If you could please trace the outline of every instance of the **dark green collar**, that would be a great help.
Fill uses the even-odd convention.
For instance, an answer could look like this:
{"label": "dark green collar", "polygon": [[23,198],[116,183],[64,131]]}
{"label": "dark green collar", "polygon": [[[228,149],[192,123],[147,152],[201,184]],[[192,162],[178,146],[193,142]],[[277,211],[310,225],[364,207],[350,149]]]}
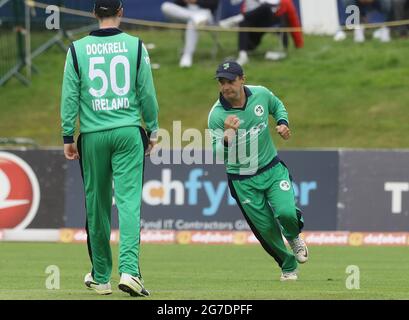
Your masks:
{"label": "dark green collar", "polygon": [[116,28],[104,28],[106,29],[101,29],[95,30],[90,33],[91,37],[92,36],[102,37],[111,36],[117,35],[123,32],[120,29]]}
{"label": "dark green collar", "polygon": [[[228,111],[234,108],[230,105],[230,103],[226,100],[222,94],[221,92],[220,95],[219,100],[225,110]],[[233,109],[244,110],[246,109],[248,99],[252,94],[252,93],[248,87],[244,86],[244,90],[246,97],[245,103],[243,107],[241,108],[235,108]]]}

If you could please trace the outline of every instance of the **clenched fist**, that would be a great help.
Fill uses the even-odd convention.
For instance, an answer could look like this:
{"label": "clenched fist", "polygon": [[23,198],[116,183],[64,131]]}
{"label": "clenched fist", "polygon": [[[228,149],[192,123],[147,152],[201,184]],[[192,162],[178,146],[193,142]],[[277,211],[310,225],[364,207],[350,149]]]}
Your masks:
{"label": "clenched fist", "polygon": [[276,127],[276,131],[284,140],[288,140],[289,139],[291,135],[291,131],[290,130],[286,125],[282,124],[277,126]]}
{"label": "clenched fist", "polygon": [[224,124],[224,128],[225,130],[232,129],[236,132],[240,124],[240,120],[236,115],[232,115],[227,117]]}
{"label": "clenched fist", "polygon": [[224,141],[230,144],[233,140],[239,127],[240,123],[240,119],[235,115],[231,115],[226,118],[224,124]]}

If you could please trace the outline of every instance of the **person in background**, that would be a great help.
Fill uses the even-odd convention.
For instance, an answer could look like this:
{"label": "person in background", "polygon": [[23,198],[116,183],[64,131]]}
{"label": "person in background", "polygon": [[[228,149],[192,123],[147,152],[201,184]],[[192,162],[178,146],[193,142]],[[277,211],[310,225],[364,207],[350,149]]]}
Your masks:
{"label": "person in background", "polygon": [[[287,19],[289,27],[300,28],[301,24],[296,8],[292,0],[244,0],[241,9],[241,14],[222,20],[219,23],[222,28],[231,28],[237,26],[245,28],[250,27],[268,28],[281,23],[283,19]],[[238,42],[239,52],[237,61],[241,66],[249,62],[248,52],[257,48],[261,42],[264,32],[240,32]],[[304,44],[302,31],[291,33],[296,48],[302,48]],[[272,53],[267,51],[265,58],[271,60]],[[273,60],[285,57],[285,52],[284,55],[274,55]]]}
{"label": "person in background", "polygon": [[[348,17],[346,12],[348,7],[352,5],[359,8],[360,18],[360,24],[353,27],[354,33],[354,41],[357,43],[361,43],[365,41],[365,29],[362,24],[368,23],[368,15],[373,11],[377,11],[383,15],[385,23],[392,20],[392,0],[342,0],[341,11],[343,12],[339,12],[340,18],[340,25],[345,25],[346,21]],[[390,35],[390,29],[386,26],[382,26],[381,28],[377,29],[373,32],[373,38],[377,39],[382,42],[389,42],[391,38]],[[342,41],[346,39],[346,34],[344,30],[340,30],[335,33],[334,40],[337,41]]]}
{"label": "person in background", "polygon": [[199,36],[197,29],[198,26],[214,23],[214,15],[218,7],[219,0],[176,0],[172,2],[167,1],[162,4],[161,9],[162,13],[169,19],[173,21],[186,23],[185,40],[183,52],[179,64],[180,68],[188,68],[192,66],[193,62],[193,56],[195,51]]}

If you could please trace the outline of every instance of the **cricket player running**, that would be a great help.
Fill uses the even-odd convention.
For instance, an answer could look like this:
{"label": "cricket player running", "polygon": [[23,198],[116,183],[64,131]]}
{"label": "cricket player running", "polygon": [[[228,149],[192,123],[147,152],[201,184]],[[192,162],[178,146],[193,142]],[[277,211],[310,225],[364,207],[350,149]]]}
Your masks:
{"label": "cricket player running", "polygon": [[[70,160],[79,159],[85,189],[87,219],[86,223],[88,250],[92,265],[91,273],[85,275],[84,285],[100,294],[112,294],[110,282],[112,267],[112,257],[110,245],[112,194],[112,181],[114,182],[115,200],[118,209],[120,237],[119,254],[119,270],[120,276],[119,289],[133,296],[148,296],[149,292],[144,288],[139,265],[141,196],[143,181],[144,157],[156,143],[158,124],[158,107],[148,53],[139,38],[131,36],[118,29],[123,12],[122,2],[118,0],[95,0],[94,13],[100,24],[100,29],[77,41],[71,45],[67,54],[62,91],[61,112],[65,157]],[[80,121],[80,135],[75,145],[74,138],[77,115]],[[147,136],[141,126],[142,118],[146,126]]]}
{"label": "cricket player running", "polygon": [[[226,167],[230,192],[235,199],[253,232],[264,248],[275,260],[282,270],[280,281],[297,280],[297,261],[304,264],[308,258],[308,250],[304,242],[299,235],[303,226],[303,218],[300,211],[296,206],[291,177],[287,168],[277,155],[277,151],[270,134],[268,124],[270,114],[274,117],[277,123],[276,132],[285,140],[290,139],[290,133],[288,115],[283,103],[266,87],[245,85],[245,78],[242,67],[237,63],[230,60],[218,66],[216,77],[219,83],[220,97],[209,113],[208,124],[212,138],[213,151],[219,159],[223,159]],[[282,233],[288,241],[294,253],[288,251],[283,240]]]}

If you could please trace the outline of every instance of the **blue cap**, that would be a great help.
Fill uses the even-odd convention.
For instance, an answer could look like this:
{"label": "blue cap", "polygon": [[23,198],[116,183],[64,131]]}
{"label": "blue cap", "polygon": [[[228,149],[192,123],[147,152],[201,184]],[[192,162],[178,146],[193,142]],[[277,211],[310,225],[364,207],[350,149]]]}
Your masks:
{"label": "blue cap", "polygon": [[122,7],[122,1],[120,0],[95,0],[94,5],[94,10],[96,14],[100,17],[108,17],[115,16]]}
{"label": "blue cap", "polygon": [[218,78],[223,78],[234,81],[238,76],[243,76],[243,70],[241,66],[237,62],[233,61],[225,61],[219,65],[216,71],[216,75],[215,78],[220,79]]}

